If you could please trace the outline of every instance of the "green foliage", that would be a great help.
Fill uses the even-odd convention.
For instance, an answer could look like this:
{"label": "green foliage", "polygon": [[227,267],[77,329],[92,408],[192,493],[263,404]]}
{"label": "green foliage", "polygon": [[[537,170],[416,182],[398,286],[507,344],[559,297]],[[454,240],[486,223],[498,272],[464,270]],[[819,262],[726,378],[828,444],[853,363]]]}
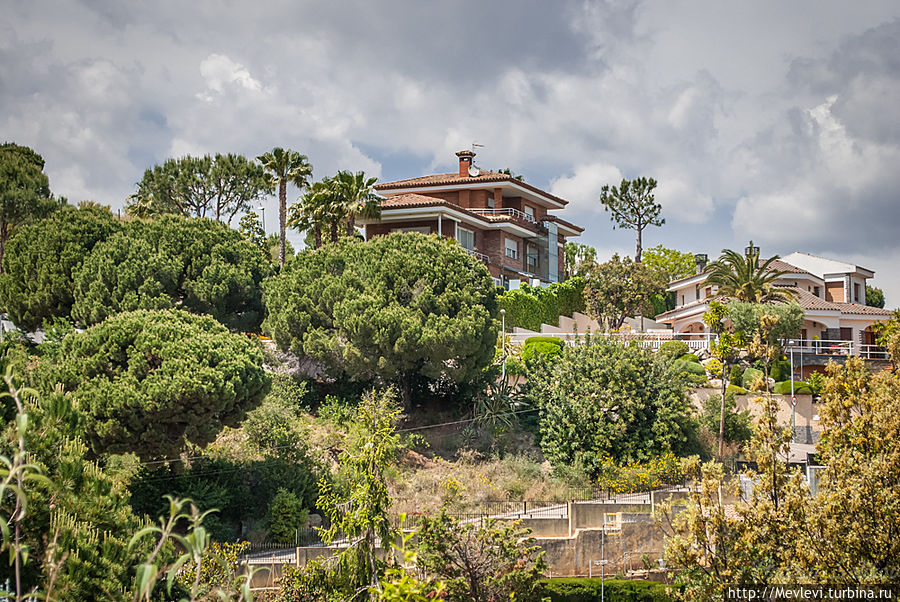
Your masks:
{"label": "green foliage", "polygon": [[564,252],[566,278],[569,279],[575,277],[584,277],[596,263],[596,251],[594,248],[584,244],[575,242],[566,242]]}
{"label": "green foliage", "polygon": [[823,391],[825,384],[825,378],[823,374],[819,372],[812,372],[807,379],[807,384],[811,391],[811,394],[818,395]]}
{"label": "green foliage", "polygon": [[2,269],[6,243],[13,232],[19,225],[28,220],[42,217],[51,211],[54,205],[50,195],[48,178],[43,172],[44,162],[42,157],[31,149],[14,143],[2,143],[0,147],[0,273]]}
{"label": "green foliage", "polygon": [[729,372],[729,377],[728,379],[730,383],[739,383],[743,382],[743,378],[744,370],[739,364],[735,364],[730,367]]}
{"label": "green foliage", "polygon": [[497,298],[498,307],[506,310],[506,321],[507,329],[518,327],[540,332],[541,324],[558,325],[560,316],[570,316],[575,312],[581,312],[585,310],[583,293],[585,282],[582,278],[575,276],[561,283],[554,283],[546,287],[533,287],[524,283],[517,289],[502,292]]}
{"label": "green foliage", "polygon": [[629,493],[643,491],[649,491],[663,485],[680,483],[683,477],[680,460],[671,453],[667,453],[648,461],[631,463],[620,465],[609,459],[603,465],[598,480],[601,487],[607,491],[617,493]]}
{"label": "green foliage", "polygon": [[46,319],[69,316],[74,302],[74,273],[97,243],[110,237],[119,227],[108,209],[63,207],[47,218],[21,226],[10,240],[3,258],[3,273],[0,277],[0,302],[16,325],[27,330],[35,330]]}
{"label": "green foliage", "polygon": [[871,307],[884,308],[885,302],[885,298],[882,289],[872,286],[866,285],[866,291],[865,295],[866,299],[866,305]]}
{"label": "green foliage", "polygon": [[727,311],[735,330],[742,333],[747,340],[760,331],[760,323],[762,315],[770,315],[778,318],[778,322],[769,334],[769,343],[773,343],[781,339],[795,338],[799,335],[805,314],[801,306],[794,301],[779,305],[738,302],[727,303]]}
{"label": "green foliage", "polygon": [[663,584],[651,581],[605,579],[601,584],[601,578],[556,578],[542,582],[542,594],[551,602],[598,602],[601,598],[601,589],[603,599],[612,602],[674,602],[678,599],[669,592],[669,587]]}
{"label": "green foliage", "polygon": [[526,602],[540,600],[540,580],[547,567],[541,549],[530,536],[531,531],[521,527],[519,523],[499,522],[488,519],[482,527],[470,521],[462,524],[442,511],[440,515],[423,518],[417,533],[419,542],[418,567],[443,582],[445,587],[445,599],[449,602],[487,602],[510,599]]}
{"label": "green foliage", "polygon": [[[240,590],[246,580],[241,574],[243,566],[239,558],[248,551],[250,546],[249,542],[229,543],[221,543],[213,541],[205,551],[199,565],[195,563],[186,563],[182,570],[178,572],[176,580],[183,590],[190,591],[197,579],[200,584],[198,591],[199,596],[207,596],[219,590],[223,593],[228,592],[236,592]],[[209,524],[206,518],[204,525]]]}
{"label": "green foliage", "polygon": [[667,248],[660,244],[645,251],[642,256],[642,262],[648,266],[664,274],[668,282],[669,281],[692,275],[695,273],[696,269],[695,259],[693,254],[679,251]]}
{"label": "green foliage", "polygon": [[734,384],[729,384],[726,390],[726,394],[731,393],[735,395],[744,395],[748,394],[748,390],[738,385]]}
{"label": "green foliage", "polygon": [[559,357],[565,344],[561,338],[557,337],[528,337],[524,343],[522,353],[522,359],[526,364],[532,361],[538,356],[548,360]]}
{"label": "green foliage", "polygon": [[208,217],[230,223],[236,213],[248,211],[255,201],[262,199],[273,191],[272,184],[261,166],[243,156],[230,154],[198,157],[186,156],[176,159],[171,159],[146,170],[135,194],[129,198],[127,211],[130,216],[142,218],[163,214],[175,214],[187,217]]}
{"label": "green foliage", "polygon": [[411,404],[414,385],[423,391],[439,381],[461,386],[478,376],[493,357],[498,328],[494,286],[484,265],[470,256],[455,241],[414,233],[382,235],[366,243],[346,238],[315,251],[305,250],[280,274],[264,283],[264,296],[268,314],[263,326],[279,346],[322,363],[335,378],[361,382],[397,382],[405,404]]}
{"label": "green foliage", "polygon": [[722,362],[716,358],[712,358],[703,365],[707,371],[712,377],[717,378],[721,378],[723,370]]}
{"label": "green foliage", "polygon": [[[739,442],[748,441],[752,436],[752,418],[748,409],[740,412],[736,411],[735,390],[730,385],[725,394],[725,407],[724,440],[730,442]],[[711,433],[719,434],[721,415],[721,405],[722,399],[720,395],[711,395],[704,403],[702,412],[700,416],[700,424]]]}
{"label": "green foliage", "polygon": [[772,283],[779,277],[788,273],[787,271],[771,269],[771,264],[780,258],[777,254],[766,260],[760,260],[760,249],[750,241],[751,254],[743,255],[733,250],[723,249],[722,255],[708,266],[709,273],[705,285],[718,286],[718,295],[733,298],[738,301],[756,304],[763,304],[773,302],[790,302],[794,297],[794,293],[788,289],[774,287]]}
{"label": "green foliage", "polygon": [[753,390],[755,383],[764,376],[763,371],[756,368],[747,368],[744,372],[742,378],[741,385],[744,389]]}
{"label": "green foliage", "polygon": [[270,265],[240,234],[219,222],[203,219],[186,219],[175,216],[164,216],[151,220],[133,220],[126,223],[122,230],[97,246],[74,274],[75,300],[72,310],[72,318],[86,325],[96,324],[115,313],[140,309],[162,309],[177,308],[197,313],[207,313],[232,329],[255,330],[262,319],[261,281],[270,274]]}
{"label": "green foliage", "polygon": [[[791,393],[791,383],[790,379],[785,381],[776,382],[773,391],[776,394],[785,395],[789,396]],[[806,382],[800,381],[794,381],[794,394],[801,395],[812,395],[812,390]]]}
{"label": "green foliage", "polygon": [[678,340],[673,340],[662,343],[660,346],[659,352],[666,357],[673,360],[681,357],[690,353],[690,348],[686,342]]}
{"label": "green foliage", "polygon": [[772,362],[770,369],[770,377],[776,381],[789,380],[791,376],[791,361],[784,359],[780,359]]}
{"label": "green foliage", "polygon": [[[660,356],[635,344],[624,345],[618,341],[599,337],[587,339],[584,344],[565,348],[559,362],[538,365],[529,378],[527,393],[533,404],[541,409],[541,445],[547,459],[555,466],[582,464],[589,472],[596,473],[607,456],[618,462],[644,461],[669,452],[680,453],[688,444],[694,427],[684,387],[675,370]],[[698,364],[684,363],[701,368]]]}
{"label": "green foliage", "polygon": [[286,231],[288,216],[286,200],[288,183],[291,183],[299,189],[306,188],[312,175],[312,167],[308,160],[307,156],[293,150],[276,147],[257,158],[273,182],[278,184],[279,210],[278,218],[279,222],[279,253],[278,258],[279,264],[283,269],[286,259]]}
{"label": "green foliage", "polygon": [[607,331],[617,330],[623,325],[625,318],[653,312],[651,297],[665,289],[667,282],[664,276],[655,270],[632,260],[628,257],[621,259],[616,253],[610,260],[594,267],[589,273],[584,291],[585,304],[588,314],[602,323]]}
{"label": "green foliage", "polygon": [[641,177],[630,181],[623,178],[619,187],[604,185],[601,190],[600,202],[610,214],[611,219],[616,227],[636,230],[636,245],[635,262],[640,263],[642,258],[642,231],[649,226],[661,226],[665,224],[665,219],[659,217],[662,208],[660,204],[655,202],[653,191],[657,185],[657,181],[652,178]]}
{"label": "green foliage", "polygon": [[238,231],[244,236],[244,238],[254,246],[258,248],[265,257],[269,258],[269,247],[266,235],[261,222],[259,215],[251,211],[240,218]]}
{"label": "green foliage", "polygon": [[295,541],[296,531],[306,523],[308,516],[308,511],[304,509],[302,501],[292,492],[285,489],[279,489],[269,505],[269,513],[267,519],[269,535],[272,541],[280,543],[291,543]]}
{"label": "green foliage", "polygon": [[302,382],[298,383],[293,377],[282,374],[273,374],[272,379],[272,388],[260,406],[249,412],[243,424],[244,432],[250,444],[259,451],[270,453],[277,456],[279,451],[291,448],[298,449],[305,449],[305,438],[302,426],[299,424],[298,415],[306,389],[306,383]]}
{"label": "green foliage", "polygon": [[261,351],[244,336],[232,334],[210,317],[192,315],[179,310],[142,311],[119,314],[83,332],[65,337],[57,358],[38,367],[36,378],[45,392],[53,392],[58,382],[66,395],[72,398],[82,417],[85,437],[95,454],[133,452],[144,458],[178,455],[186,441],[202,446],[214,440],[223,426],[235,426],[242,421],[247,411],[258,405],[269,389],[269,380],[263,371]]}
{"label": "green foliage", "polygon": [[700,363],[700,358],[692,353],[689,353],[677,358],[681,361],[689,362],[694,363]]}
{"label": "green foliage", "polygon": [[684,373],[685,374],[701,376],[705,379],[706,371],[698,361],[692,361],[680,359],[672,363],[672,368],[673,372],[680,374]]}

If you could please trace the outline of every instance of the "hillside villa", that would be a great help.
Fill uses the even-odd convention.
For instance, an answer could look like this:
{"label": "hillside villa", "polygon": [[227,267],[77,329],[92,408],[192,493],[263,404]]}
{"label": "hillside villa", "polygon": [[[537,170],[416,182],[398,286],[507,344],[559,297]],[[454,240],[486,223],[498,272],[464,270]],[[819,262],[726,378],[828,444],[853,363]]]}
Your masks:
{"label": "hillside villa", "polygon": [[379,184],[374,188],[383,196],[380,219],[360,219],[356,223],[364,227],[366,240],[387,233],[412,231],[438,235],[457,240],[462,247],[485,264],[498,286],[516,289],[521,281],[536,285],[558,282],[564,279],[564,246],[567,239],[581,234],[584,229],[549,212],[563,210],[568,202],[508,174],[477,169],[473,163],[475,153],[467,150],[457,152],[459,172],[430,175]]}

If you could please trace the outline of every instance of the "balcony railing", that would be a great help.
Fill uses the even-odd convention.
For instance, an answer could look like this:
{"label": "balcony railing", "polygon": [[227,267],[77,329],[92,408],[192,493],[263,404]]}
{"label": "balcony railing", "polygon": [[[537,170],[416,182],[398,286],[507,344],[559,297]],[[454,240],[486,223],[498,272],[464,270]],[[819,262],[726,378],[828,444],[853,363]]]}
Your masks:
{"label": "balcony railing", "polygon": [[481,261],[486,264],[490,264],[491,262],[490,258],[488,255],[472,250],[463,248],[465,251],[477,259]]}
{"label": "balcony railing", "polygon": [[[596,333],[592,332],[587,334],[592,337],[605,337],[620,341],[624,343],[635,342],[641,347],[656,350],[665,342],[676,340],[685,342],[691,350],[709,349],[711,342],[717,340],[717,335],[713,333],[704,333],[640,332],[618,333]],[[522,344],[528,338],[533,336],[556,337],[563,339],[568,345],[573,346],[584,339],[587,333],[555,333],[550,332],[537,334],[529,333],[515,333],[507,335],[507,341],[514,344]]]}
{"label": "balcony railing", "polygon": [[532,223],[537,223],[536,219],[532,216],[524,212],[514,208],[501,208],[497,209],[491,208],[470,208],[469,211],[480,214],[490,216],[509,216],[513,218]]}
{"label": "balcony railing", "polygon": [[859,356],[865,359],[890,359],[890,355],[886,348],[880,345],[862,344],[844,340],[795,339],[782,340],[782,344],[787,354],[791,352],[810,355],[829,356]]}

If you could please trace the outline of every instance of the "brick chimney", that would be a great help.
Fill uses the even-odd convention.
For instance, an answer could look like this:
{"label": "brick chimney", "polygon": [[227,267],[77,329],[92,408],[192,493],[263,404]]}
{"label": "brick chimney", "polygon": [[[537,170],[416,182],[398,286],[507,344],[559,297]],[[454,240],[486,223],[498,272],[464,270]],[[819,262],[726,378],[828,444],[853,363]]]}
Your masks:
{"label": "brick chimney", "polygon": [[472,165],[475,154],[472,150],[463,150],[455,153],[459,160],[459,177],[469,177],[469,169]]}

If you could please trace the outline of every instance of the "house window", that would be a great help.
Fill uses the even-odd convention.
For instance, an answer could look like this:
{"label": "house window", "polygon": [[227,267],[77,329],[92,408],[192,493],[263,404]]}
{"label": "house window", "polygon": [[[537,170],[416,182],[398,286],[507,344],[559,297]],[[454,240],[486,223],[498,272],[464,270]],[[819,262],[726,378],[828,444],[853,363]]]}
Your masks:
{"label": "house window", "polygon": [[859,302],[860,298],[860,287],[859,283],[854,283],[853,288],[854,286],[854,302]]}
{"label": "house window", "polygon": [[505,256],[512,259],[518,259],[518,242],[512,239],[506,238],[505,241]]}
{"label": "house window", "polygon": [[816,297],[820,297],[820,287],[818,286],[814,286],[813,289],[813,293]]}
{"label": "house window", "polygon": [[474,246],[475,236],[473,231],[457,226],[456,231],[456,237],[462,247],[468,250],[474,250]]}
{"label": "house window", "polygon": [[524,212],[533,222],[535,218],[535,211],[533,207],[526,205],[524,205]]}
{"label": "house window", "polygon": [[487,207],[491,209],[495,208],[495,201],[493,195],[489,194],[487,196]]}
{"label": "house window", "polygon": [[527,263],[529,267],[534,269],[538,268],[539,264],[539,255],[538,248],[534,246],[530,245],[527,248]]}

